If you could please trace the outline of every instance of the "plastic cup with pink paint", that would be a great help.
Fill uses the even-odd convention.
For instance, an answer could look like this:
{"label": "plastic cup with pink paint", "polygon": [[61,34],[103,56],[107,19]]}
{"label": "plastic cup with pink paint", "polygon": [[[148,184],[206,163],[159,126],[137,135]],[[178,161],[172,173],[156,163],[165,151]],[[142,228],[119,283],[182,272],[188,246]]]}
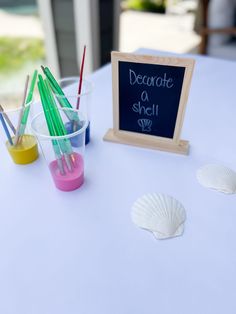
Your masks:
{"label": "plastic cup with pink paint", "polygon": [[[63,191],[72,191],[78,189],[84,182],[84,161],[85,139],[85,134],[88,122],[86,118],[78,110],[66,108],[61,108],[59,111],[64,124],[66,124],[68,120],[68,112],[70,114],[77,115],[80,124],[80,128],[73,132],[60,136],[50,136],[44,114],[43,112],[38,113],[32,120],[31,127],[34,134],[37,138],[38,142],[47,164],[56,188]],[[71,143],[75,143],[72,147]]]}

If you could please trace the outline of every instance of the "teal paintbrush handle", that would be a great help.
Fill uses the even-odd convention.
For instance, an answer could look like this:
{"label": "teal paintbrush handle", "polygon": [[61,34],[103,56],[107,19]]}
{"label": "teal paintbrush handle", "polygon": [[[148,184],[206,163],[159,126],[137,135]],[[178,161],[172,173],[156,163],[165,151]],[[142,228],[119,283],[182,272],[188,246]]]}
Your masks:
{"label": "teal paintbrush handle", "polygon": [[24,111],[23,116],[22,118],[20,127],[19,131],[19,135],[22,136],[25,132],[25,130],[26,126],[29,113],[30,109],[30,104],[29,107],[28,105]]}

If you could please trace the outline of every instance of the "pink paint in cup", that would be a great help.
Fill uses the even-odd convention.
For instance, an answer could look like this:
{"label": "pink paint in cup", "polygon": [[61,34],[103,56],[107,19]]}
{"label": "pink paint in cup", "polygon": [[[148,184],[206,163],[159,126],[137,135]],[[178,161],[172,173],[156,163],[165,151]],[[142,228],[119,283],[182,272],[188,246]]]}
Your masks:
{"label": "pink paint in cup", "polygon": [[81,186],[83,184],[84,180],[84,164],[83,157],[79,154],[75,153],[73,154],[74,158],[74,171],[70,171],[68,170],[64,159],[63,161],[64,169],[66,169],[66,174],[62,175],[59,169],[58,170],[57,160],[53,160],[49,165],[49,168],[56,187],[61,190],[64,191],[70,191],[75,190]]}
{"label": "pink paint in cup", "polygon": [[[42,111],[32,119],[31,126],[33,132],[37,138],[43,154],[47,163],[56,188],[63,191],[72,191],[77,189],[84,183],[84,161],[85,139],[85,134],[88,123],[86,119],[83,117],[82,113],[75,109],[65,108],[60,108],[59,111],[64,124],[66,124],[68,120],[68,112],[72,113],[77,115],[80,122],[80,129],[66,135],[60,136],[50,136],[47,126],[44,114]],[[72,142],[77,145],[72,146]]]}

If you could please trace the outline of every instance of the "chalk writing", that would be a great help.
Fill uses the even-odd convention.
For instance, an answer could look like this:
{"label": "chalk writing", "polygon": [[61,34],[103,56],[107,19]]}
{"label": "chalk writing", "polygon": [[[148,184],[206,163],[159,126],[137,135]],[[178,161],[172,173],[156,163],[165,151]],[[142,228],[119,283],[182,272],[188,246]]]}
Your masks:
{"label": "chalk writing", "polygon": [[158,105],[153,104],[152,106],[147,106],[141,105],[140,101],[137,101],[139,102],[133,104],[132,108],[133,112],[138,113],[140,115],[154,116],[158,116]]}
{"label": "chalk writing", "polygon": [[134,85],[136,84],[141,85],[145,85],[155,87],[164,87],[171,88],[174,86],[172,78],[167,78],[167,74],[165,72],[163,76],[150,76],[138,74],[136,74],[136,72],[130,69],[129,70],[129,79],[130,85]]}
{"label": "chalk writing", "polygon": [[120,130],[145,134],[168,138],[173,138],[178,111],[180,98],[185,71],[184,67],[154,64],[148,64],[144,63],[119,61],[119,66],[118,70],[119,76],[119,126]]}
{"label": "chalk writing", "polygon": [[141,94],[141,99],[143,102],[148,101],[149,101],[149,99],[147,91],[144,90]]}
{"label": "chalk writing", "polygon": [[152,121],[149,119],[138,119],[138,121],[137,121],[139,126],[141,127],[143,133],[144,132],[151,132]]}

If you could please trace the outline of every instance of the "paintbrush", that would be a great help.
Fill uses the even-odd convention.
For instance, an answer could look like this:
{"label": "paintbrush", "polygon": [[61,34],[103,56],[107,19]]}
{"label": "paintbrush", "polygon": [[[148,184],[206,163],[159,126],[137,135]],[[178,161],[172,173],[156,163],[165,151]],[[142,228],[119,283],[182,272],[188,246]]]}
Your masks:
{"label": "paintbrush", "polygon": [[25,86],[23,99],[22,106],[21,111],[20,109],[20,114],[17,127],[16,129],[16,133],[13,141],[15,147],[18,143],[20,135],[19,130],[20,132],[20,127],[22,118],[24,111],[26,99],[28,86],[29,80],[29,75],[27,75]]}
{"label": "paintbrush", "polygon": [[78,97],[76,109],[78,110],[79,108],[80,102],[80,96],[82,88],[83,74],[84,66],[86,51],[86,46],[85,44],[84,48],[82,60],[81,65],[80,72],[80,76],[78,90],[78,95],[79,97]]}
{"label": "paintbrush", "polygon": [[13,145],[12,139],[11,137],[5,121],[3,116],[3,112],[1,108],[0,111],[0,119],[5,132],[7,137],[10,144],[11,145]]}
{"label": "paintbrush", "polygon": [[0,105],[0,111],[1,111],[3,116],[5,119],[7,123],[11,129],[14,135],[15,135],[16,131],[15,127],[14,126],[10,120],[8,116],[4,111],[3,107]]}

